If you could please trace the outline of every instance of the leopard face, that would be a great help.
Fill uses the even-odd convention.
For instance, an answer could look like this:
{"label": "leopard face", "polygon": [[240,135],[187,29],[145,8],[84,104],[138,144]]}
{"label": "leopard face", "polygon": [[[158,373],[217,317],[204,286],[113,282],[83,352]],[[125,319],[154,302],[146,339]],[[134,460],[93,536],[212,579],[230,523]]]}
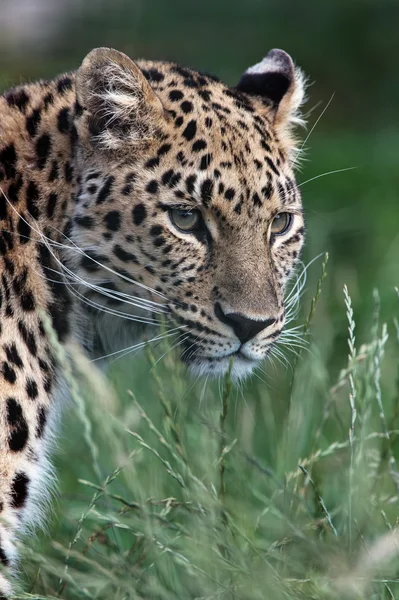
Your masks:
{"label": "leopard face", "polygon": [[182,359],[194,373],[224,375],[233,357],[232,372],[234,378],[244,378],[270,352],[285,324],[284,292],[303,245],[304,229],[301,200],[293,172],[295,149],[292,127],[298,119],[297,111],[303,99],[303,77],[284,51],[272,50],[261,63],[249,69],[235,88],[228,87],[210,77],[170,63],[135,63],[116,51],[100,49],[89,54],[76,76],[77,101],[75,122],[78,135],[76,164],[80,167],[74,212],[68,233],[74,247],[66,253],[65,260],[80,282],[79,293],[103,349],[117,350],[112,339],[128,338],[139,320],[157,336],[156,319],[160,313],[166,320],[171,342],[179,347]]}

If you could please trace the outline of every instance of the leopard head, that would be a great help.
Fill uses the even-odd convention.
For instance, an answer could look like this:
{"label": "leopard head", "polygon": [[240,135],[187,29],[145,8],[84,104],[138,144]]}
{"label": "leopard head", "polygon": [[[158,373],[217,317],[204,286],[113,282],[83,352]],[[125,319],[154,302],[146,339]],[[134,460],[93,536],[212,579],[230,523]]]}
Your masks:
{"label": "leopard head", "polygon": [[79,182],[70,237],[74,247],[69,253],[69,264],[81,285],[80,292],[90,318],[87,333],[94,327],[104,346],[112,350],[111,340],[129,339],[132,324],[137,332],[137,321],[155,330],[158,312],[168,321],[172,338],[180,346],[182,359],[196,373],[224,375],[233,356],[232,376],[238,378],[246,376],[269,353],[285,325],[285,288],[300,254],[304,236],[301,198],[292,172],[297,152],[293,129],[300,120],[298,110],[304,98],[304,77],[283,50],[271,50],[260,63],[248,69],[235,87],[228,87],[214,78],[172,63],[133,61],[117,51],[103,48],[91,51],[76,74],[76,125],[78,136],[76,155]]}

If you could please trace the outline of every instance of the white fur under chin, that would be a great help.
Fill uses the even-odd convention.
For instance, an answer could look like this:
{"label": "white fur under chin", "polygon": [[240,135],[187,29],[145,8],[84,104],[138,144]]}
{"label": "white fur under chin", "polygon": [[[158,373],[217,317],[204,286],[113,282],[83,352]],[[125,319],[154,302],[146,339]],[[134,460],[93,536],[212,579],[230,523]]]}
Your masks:
{"label": "white fur under chin", "polygon": [[[198,358],[188,364],[188,368],[191,373],[196,376],[202,376],[204,375],[217,378],[222,377],[228,372],[231,358],[229,357],[225,357],[223,358],[210,360]],[[231,379],[235,382],[243,380],[250,376],[259,361],[255,360],[243,359],[236,355],[233,359],[233,363],[231,373]]]}

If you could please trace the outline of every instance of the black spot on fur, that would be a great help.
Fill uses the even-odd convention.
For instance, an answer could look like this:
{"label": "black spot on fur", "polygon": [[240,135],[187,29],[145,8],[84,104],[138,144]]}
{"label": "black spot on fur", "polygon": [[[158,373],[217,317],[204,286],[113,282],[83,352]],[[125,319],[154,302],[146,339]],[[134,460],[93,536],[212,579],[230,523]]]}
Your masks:
{"label": "black spot on fur", "polygon": [[213,180],[207,179],[202,183],[201,188],[201,198],[205,206],[207,206],[211,200],[214,186]]}
{"label": "black spot on fur", "polygon": [[33,181],[30,181],[27,188],[26,193],[27,208],[29,212],[34,219],[38,219],[40,212],[38,206],[38,202],[39,194],[38,189],[36,185]]}
{"label": "black spot on fur", "polygon": [[68,133],[70,128],[69,113],[70,111],[68,107],[64,107],[58,112],[57,119],[57,124],[58,130],[62,133],[66,134]]}
{"label": "black spot on fur", "polygon": [[69,161],[67,161],[64,168],[65,178],[67,182],[71,182],[72,181],[73,173],[73,168]]}
{"label": "black spot on fur", "polygon": [[89,216],[79,216],[75,217],[75,223],[80,226],[85,228],[90,229],[92,228],[94,224],[94,220]]}
{"label": "black spot on fur", "polygon": [[154,239],[154,246],[156,247],[160,247],[164,245],[165,243],[165,239],[161,236],[160,236]]}
{"label": "black spot on fur", "polygon": [[13,261],[12,261],[7,257],[5,257],[4,260],[5,267],[7,272],[12,276],[14,275],[15,269]]}
{"label": "black spot on fur", "polygon": [[202,170],[206,170],[210,165],[210,162],[211,164],[213,158],[212,154],[208,153],[204,155],[203,156],[201,159],[199,168]]}
{"label": "black spot on fur", "polygon": [[28,477],[25,473],[18,473],[15,477],[12,483],[11,488],[11,506],[14,508],[22,508],[27,500],[28,492],[28,486],[30,481]]}
{"label": "black spot on fur", "polygon": [[[9,560],[0,542],[0,561],[4,566],[8,566],[9,564]],[[6,596],[0,596],[0,600],[7,600]]]}
{"label": "black spot on fur", "polygon": [[65,285],[61,274],[58,269],[56,264],[47,247],[42,242],[39,246],[39,257],[44,273],[49,276],[47,282],[49,286],[53,300],[48,307],[52,320],[52,324],[61,342],[69,332],[70,326],[70,314],[71,300],[70,293]]}
{"label": "black spot on fur", "polygon": [[38,417],[38,421],[36,430],[36,434],[38,438],[41,438],[43,435],[47,420],[47,411],[45,407],[41,406],[40,408],[39,406]]}
{"label": "black spot on fur", "polygon": [[187,191],[190,195],[191,194],[194,192],[194,186],[197,178],[196,175],[189,175],[186,180],[186,185]]}
{"label": "black spot on fur", "polygon": [[274,173],[278,176],[279,174],[279,172],[274,163],[270,158],[271,157],[266,156],[265,159],[265,160]]}
{"label": "black spot on fur", "polygon": [[25,311],[32,311],[36,309],[35,301],[33,293],[29,290],[27,290],[22,293],[20,300],[22,309]]}
{"label": "black spot on fur", "polygon": [[190,141],[195,137],[197,129],[197,125],[195,120],[191,120],[187,125],[182,134],[186,139],[188,141]]}
{"label": "black spot on fur", "polygon": [[69,76],[65,76],[60,79],[59,80],[57,84],[57,89],[60,94],[63,95],[64,93],[72,88],[72,80]]}
{"label": "black spot on fur", "polygon": [[132,209],[132,215],[133,221],[135,225],[141,225],[146,218],[147,214],[146,208],[144,204],[141,203],[137,205]]}
{"label": "black spot on fur", "polygon": [[242,204],[243,204],[241,200],[235,205],[234,210],[234,212],[238,213],[236,214],[241,214],[242,210]]}
{"label": "black spot on fur", "polygon": [[171,149],[172,148],[171,144],[164,144],[159,148],[158,152],[158,156],[160,157],[167,154]]}
{"label": "black spot on fur", "polygon": [[[6,243],[2,234],[0,234],[0,255],[5,256],[7,252],[7,247]],[[1,308],[1,304],[0,302],[0,306]]]}
{"label": "black spot on fur", "polygon": [[[168,184],[171,188],[177,185],[178,183],[181,179],[181,173],[177,172],[179,173],[174,173],[170,179],[169,184]],[[178,192],[175,192],[176,195],[178,195]]]}
{"label": "black spot on fur", "polygon": [[32,378],[28,378],[26,384],[26,390],[27,394],[30,399],[35,400],[38,396],[38,387],[36,381]]}
{"label": "black spot on fur", "polygon": [[182,76],[183,77],[188,78],[192,77],[192,73],[188,68],[180,66],[181,65],[174,65],[171,70],[176,73]]}
{"label": "black spot on fur", "polygon": [[199,90],[198,93],[201,98],[206,102],[210,102],[209,101],[211,97],[211,92],[208,90]]}
{"label": "black spot on fur", "polygon": [[152,167],[158,166],[160,161],[158,156],[157,156],[148,160],[145,165],[146,168],[149,169],[154,168]]}
{"label": "black spot on fur", "polygon": [[36,357],[37,353],[37,346],[34,334],[29,330],[28,330],[23,321],[18,321],[18,328],[22,338],[29,351],[32,356]]}
{"label": "black spot on fur", "polygon": [[53,160],[50,173],[48,178],[49,182],[52,182],[58,179],[59,174],[59,170],[57,161],[55,160]]}
{"label": "black spot on fur", "polygon": [[8,179],[12,179],[16,177],[16,172],[15,165],[17,158],[14,144],[10,144],[2,150],[0,152],[0,164],[2,164],[4,168],[5,174]]}
{"label": "black spot on fur", "polygon": [[26,285],[28,274],[28,269],[26,266],[21,273],[16,277],[14,278],[13,283],[13,288],[16,294],[19,295],[24,291]]}
{"label": "black spot on fur", "polygon": [[29,100],[29,96],[24,89],[20,90],[13,90],[9,92],[5,95],[5,99],[9,106],[13,106],[17,108],[22,112],[24,112],[27,104]]}
{"label": "black spot on fur", "polygon": [[253,195],[252,199],[255,206],[259,207],[262,206],[262,202],[260,197],[258,193],[256,191]]}
{"label": "black spot on fur", "polygon": [[235,190],[232,188],[228,188],[225,192],[224,197],[229,201],[233,200],[235,196]]}
{"label": "black spot on fur", "polygon": [[199,152],[205,149],[207,145],[205,141],[205,140],[200,139],[202,140],[198,140],[195,142],[194,143],[192,147],[193,152]]}
{"label": "black spot on fur", "polygon": [[31,114],[26,117],[26,128],[30,136],[33,137],[37,134],[38,127],[40,123],[41,119],[41,113],[40,109],[34,109]]}
{"label": "black spot on fur", "polygon": [[158,189],[158,183],[156,180],[152,180],[147,184],[146,189],[146,191],[152,194],[153,194],[157,193]]}
{"label": "black spot on fur", "polygon": [[109,196],[111,192],[112,186],[114,182],[115,177],[111,175],[107,177],[107,178],[98,195],[96,203],[99,204],[103,203]]}
{"label": "black spot on fur", "polygon": [[[0,194],[0,220],[2,220],[6,219],[7,215],[8,204],[3,194]],[[1,175],[1,170],[0,173]]]}
{"label": "black spot on fur", "polygon": [[107,228],[112,231],[117,231],[120,229],[121,221],[121,216],[119,211],[110,211],[105,215],[104,220],[105,223]]}
{"label": "black spot on fur", "polygon": [[48,197],[48,198],[46,206],[46,213],[48,218],[50,219],[53,217],[58,198],[57,194],[55,193],[50,193]]}
{"label": "black spot on fur", "polygon": [[171,169],[167,171],[162,175],[162,180],[161,180],[163,185],[167,185],[169,184],[172,177],[173,177],[174,173],[173,169]]}
{"label": "black spot on fur", "polygon": [[47,110],[49,106],[53,104],[54,100],[54,96],[52,92],[49,92],[44,96],[43,101],[44,109]]}
{"label": "black spot on fur", "polygon": [[152,236],[156,236],[160,235],[164,231],[162,226],[158,225],[154,225],[156,226],[152,226],[150,230],[150,235]]}
{"label": "black spot on fur", "polygon": [[13,364],[17,367],[21,368],[23,367],[23,363],[21,358],[19,354],[15,343],[13,341],[11,344],[3,346],[6,353],[7,360]]}
{"label": "black spot on fur", "polygon": [[164,80],[164,74],[157,70],[157,69],[151,68],[153,69],[143,69],[142,71],[147,80],[155,82],[160,82]]}
{"label": "black spot on fur", "polygon": [[9,186],[8,191],[8,199],[12,204],[16,204],[18,202],[19,198],[19,193],[22,186],[23,180],[23,178],[17,174],[16,176],[16,180],[12,182]]}
{"label": "black spot on fur", "polygon": [[169,94],[169,96],[170,100],[174,102],[177,101],[181,100],[184,96],[182,92],[179,90],[172,90]]}
{"label": "black spot on fur", "polygon": [[9,448],[14,452],[21,451],[26,445],[28,438],[29,431],[27,423],[24,417],[22,409],[19,403],[13,398],[7,398],[7,421],[11,429],[8,440]]}
{"label": "black spot on fur", "polygon": [[192,102],[188,101],[185,101],[181,103],[181,108],[185,114],[187,114],[193,111],[193,106]]}
{"label": "black spot on fur", "polygon": [[51,146],[51,140],[49,134],[43,134],[38,138],[35,146],[38,164],[38,169],[43,170],[45,166],[50,152]]}
{"label": "black spot on fur", "polygon": [[29,224],[26,219],[26,214],[22,213],[18,221],[18,225],[17,227],[20,238],[20,242],[21,244],[25,244],[29,242],[30,236],[31,228]]}
{"label": "black spot on fur", "polygon": [[139,263],[136,256],[130,252],[126,252],[121,246],[117,245],[114,248],[114,253],[118,258],[124,262],[132,262],[136,264],[140,264]]}
{"label": "black spot on fur", "polygon": [[269,183],[261,189],[262,193],[266,200],[268,200],[270,199],[273,192],[273,188],[270,182]]}
{"label": "black spot on fur", "polygon": [[16,374],[14,369],[5,361],[2,364],[2,374],[4,378],[8,383],[13,384],[15,383],[16,379]]}

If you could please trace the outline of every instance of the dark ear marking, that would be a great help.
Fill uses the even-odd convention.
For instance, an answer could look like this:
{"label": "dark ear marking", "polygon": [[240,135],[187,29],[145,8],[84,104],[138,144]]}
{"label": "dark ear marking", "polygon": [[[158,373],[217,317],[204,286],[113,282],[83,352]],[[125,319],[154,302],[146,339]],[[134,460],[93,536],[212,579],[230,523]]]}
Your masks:
{"label": "dark ear marking", "polygon": [[289,88],[290,82],[285,75],[281,73],[259,74],[249,74],[245,73],[242,77],[239,84],[238,89],[250,95],[258,95],[270,99],[274,105],[278,105],[282,98]]}
{"label": "dark ear marking", "polygon": [[243,75],[236,89],[249,94],[261,96],[270,100],[276,107],[293,84],[295,79],[295,70],[293,62],[291,58],[285,51],[277,49],[272,49],[261,62],[254,66],[249,68]]}
{"label": "dark ear marking", "polygon": [[247,69],[241,78],[236,88],[240,92],[260,97],[265,105],[265,109],[272,118],[275,125],[279,130],[289,134],[293,125],[304,123],[298,110],[305,100],[305,78],[301,70],[295,66],[291,58],[285,51],[278,49],[272,49],[261,62]]}

